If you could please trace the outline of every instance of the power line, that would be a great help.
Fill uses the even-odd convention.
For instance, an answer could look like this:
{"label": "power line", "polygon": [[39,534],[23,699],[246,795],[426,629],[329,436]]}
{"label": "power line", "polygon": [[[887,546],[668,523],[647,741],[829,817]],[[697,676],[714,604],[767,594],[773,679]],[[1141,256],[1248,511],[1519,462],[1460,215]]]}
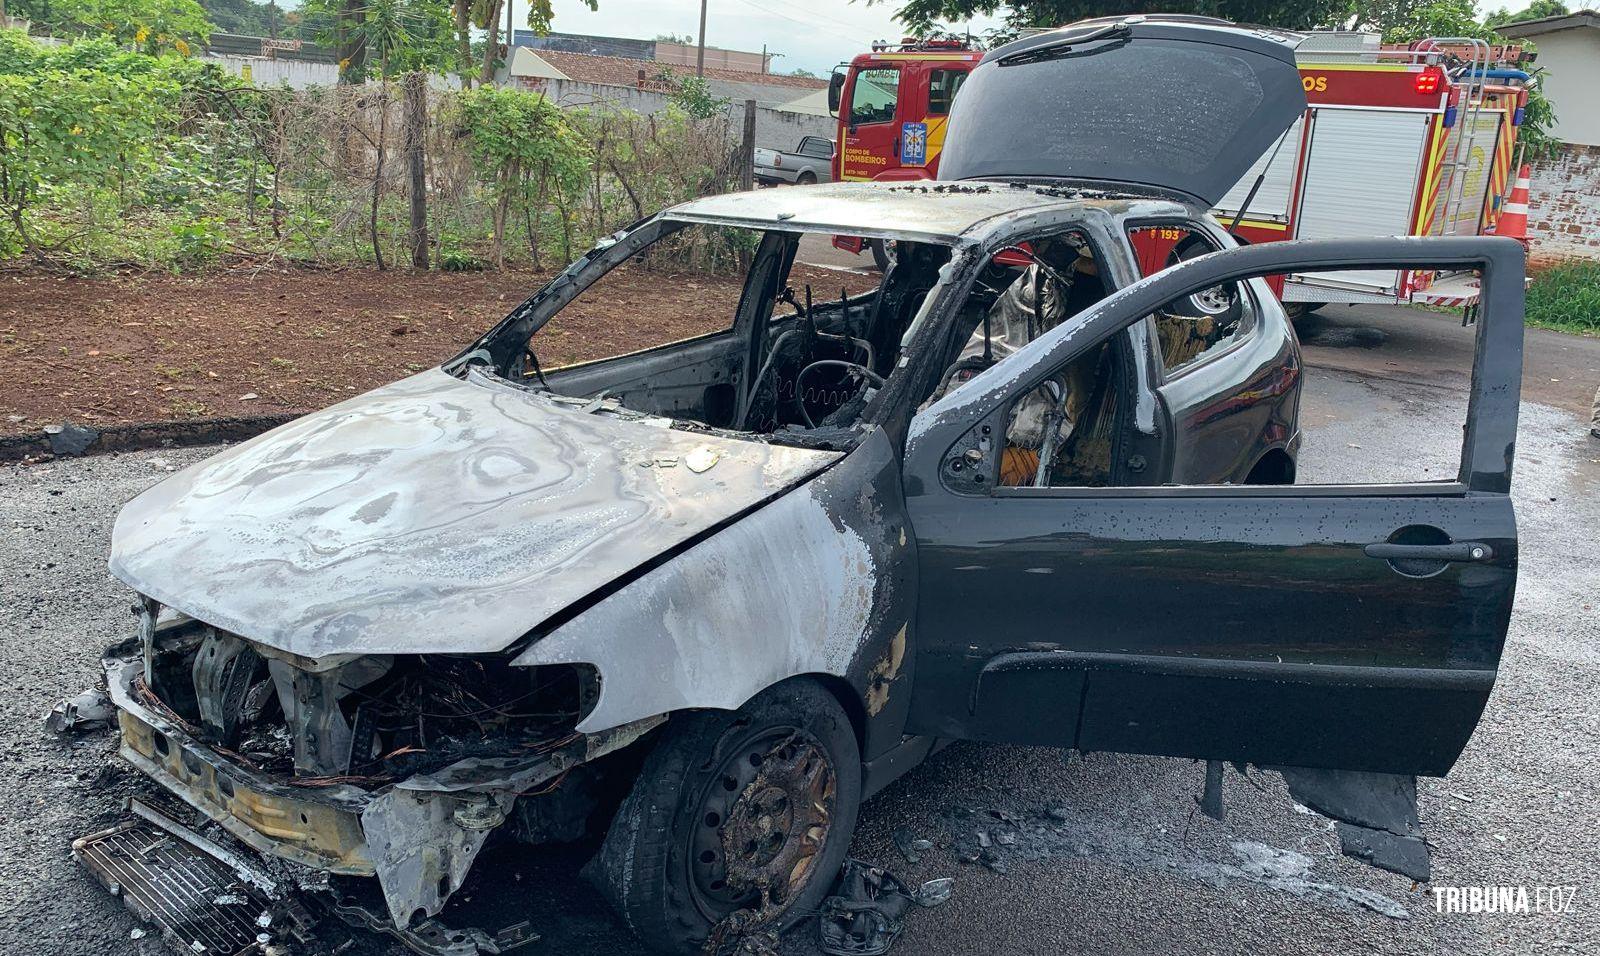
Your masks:
{"label": "power line", "polygon": [[[854,43],[868,46],[874,41],[862,39],[860,36],[843,34],[820,26],[813,20],[803,20],[780,11],[766,7],[752,0],[738,0],[744,4],[766,14],[778,17],[812,29],[817,30]],[[854,29],[853,26],[831,18],[820,17],[848,29]]]}

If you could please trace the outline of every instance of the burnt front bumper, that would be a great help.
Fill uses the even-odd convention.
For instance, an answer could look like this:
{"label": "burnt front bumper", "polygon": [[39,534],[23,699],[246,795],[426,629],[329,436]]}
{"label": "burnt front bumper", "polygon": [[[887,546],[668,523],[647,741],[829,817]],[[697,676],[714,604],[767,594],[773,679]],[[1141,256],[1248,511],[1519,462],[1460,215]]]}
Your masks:
{"label": "burnt front bumper", "polygon": [[192,736],[177,720],[154,704],[144,684],[141,657],[105,659],[108,691],[116,707],[121,738],[120,754],[135,767],[230,832],[236,838],[258,852],[334,874],[374,877],[376,870],[360,819],[373,802],[373,794],[347,784],[314,788],[283,784],[255,771]]}
{"label": "burnt front bumper", "polygon": [[596,734],[573,733],[536,751],[497,758],[466,758],[437,770],[367,789],[324,777],[312,783],[261,772],[234,754],[200,740],[185,720],[168,709],[145,685],[143,654],[115,649],[104,661],[109,695],[117,708],[123,758],[256,852],[331,875],[376,878],[392,927],[401,934],[437,915],[464,880],[490,832],[504,823],[520,795],[551,788],[566,771],[637,741],[666,717],[649,718]]}

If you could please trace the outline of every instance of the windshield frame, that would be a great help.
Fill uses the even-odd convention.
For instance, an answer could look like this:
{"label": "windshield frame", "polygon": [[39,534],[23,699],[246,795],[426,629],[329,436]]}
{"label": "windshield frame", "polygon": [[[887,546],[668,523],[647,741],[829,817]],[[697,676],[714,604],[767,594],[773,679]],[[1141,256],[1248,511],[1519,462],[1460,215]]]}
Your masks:
{"label": "windshield frame", "polygon": [[[536,333],[563,309],[606,274],[664,238],[695,225],[741,228],[764,235],[773,233],[836,235],[832,227],[774,219],[753,219],[700,215],[669,209],[602,238],[477,339],[441,366],[448,373],[459,375],[466,366],[482,361],[499,370],[509,369]],[[960,240],[934,233],[918,233],[906,230],[883,230],[871,235],[853,228],[849,235],[867,238],[885,237],[951,247],[962,245]],[[747,271],[743,277],[747,284],[751,275]]]}

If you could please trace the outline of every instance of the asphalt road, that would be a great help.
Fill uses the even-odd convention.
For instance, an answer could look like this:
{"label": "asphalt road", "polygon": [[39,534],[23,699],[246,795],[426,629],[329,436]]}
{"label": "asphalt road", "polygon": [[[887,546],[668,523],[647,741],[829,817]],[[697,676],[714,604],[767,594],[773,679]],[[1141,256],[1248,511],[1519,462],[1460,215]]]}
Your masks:
{"label": "asphalt road", "polygon": [[[1600,376],[1600,341],[1531,332],[1514,491],[1520,524],[1522,561],[1516,610],[1498,684],[1479,729],[1450,778],[1422,782],[1421,810],[1434,850],[1434,886],[1576,886],[1573,910],[1563,914],[1437,914],[1428,890],[1341,857],[1327,820],[1294,809],[1277,777],[1227,777],[1228,820],[1218,824],[1194,812],[1202,767],[1186,761],[955,744],[864,806],[854,855],[891,867],[910,883],[947,874],[958,881],[949,904],[913,914],[896,953],[1600,953],[1600,560],[1600,442],[1590,439],[1579,415]],[[58,742],[39,731],[42,715],[56,700],[96,682],[99,648],[130,630],[129,595],[103,568],[111,526],[119,504],[176,468],[206,456],[205,449],[100,457],[0,470],[0,678],[9,690],[0,703],[0,954],[156,954],[153,939],[133,939],[134,920],[70,861],[70,840],[117,819],[119,799],[141,784],[116,762],[103,735]],[[1454,467],[1471,336],[1445,315],[1337,307],[1306,329],[1303,476],[1360,479],[1431,476]],[[622,953],[635,949],[572,876],[567,860],[496,864],[493,882],[510,889],[546,938],[529,953]],[[1006,873],[957,862],[978,829],[1017,835],[1000,849]],[[895,830],[936,843],[917,864],[906,862],[894,847]],[[804,924],[784,940],[785,952],[811,952],[811,927]]]}

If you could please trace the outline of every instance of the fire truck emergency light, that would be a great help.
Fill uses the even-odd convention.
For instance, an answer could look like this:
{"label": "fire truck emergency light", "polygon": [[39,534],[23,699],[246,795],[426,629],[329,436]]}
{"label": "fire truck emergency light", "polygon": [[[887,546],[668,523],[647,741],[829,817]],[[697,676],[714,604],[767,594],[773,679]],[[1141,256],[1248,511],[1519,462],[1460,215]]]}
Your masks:
{"label": "fire truck emergency light", "polygon": [[1443,72],[1435,68],[1428,68],[1416,74],[1414,81],[1415,91],[1420,95],[1429,95],[1437,93],[1443,79]]}

